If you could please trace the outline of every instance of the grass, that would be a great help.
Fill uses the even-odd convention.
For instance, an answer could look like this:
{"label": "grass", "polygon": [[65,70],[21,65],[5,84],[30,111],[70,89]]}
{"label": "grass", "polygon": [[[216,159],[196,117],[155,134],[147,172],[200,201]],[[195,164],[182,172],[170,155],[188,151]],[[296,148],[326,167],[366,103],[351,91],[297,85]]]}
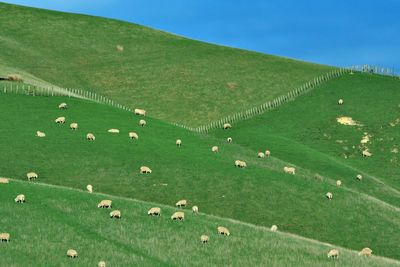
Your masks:
{"label": "grass", "polygon": [[[101,260],[105,260],[108,266],[232,266],[254,265],[258,266],[400,266],[400,262],[374,256],[370,258],[360,257],[355,252],[340,248],[340,258],[336,260],[328,259],[325,254],[331,249],[336,247],[279,232],[273,233],[265,229],[203,214],[194,215],[187,212],[185,222],[172,222],[169,217],[176,209],[161,205],[162,217],[148,217],[146,211],[155,204],[95,193],[91,194],[82,191],[28,182],[11,181],[9,185],[0,184],[2,209],[2,213],[0,231],[11,233],[11,241],[7,243],[0,243],[1,262],[2,266],[29,266],[34,262],[44,266],[95,266]],[[122,210],[122,220],[109,219],[109,211],[96,208],[97,203],[104,198],[113,200],[114,209]],[[220,225],[228,227],[232,233],[228,238],[217,234],[215,228]],[[17,205],[13,199],[18,193],[25,193],[26,203]],[[68,259],[65,252],[71,248],[78,251],[78,259]],[[210,242],[206,245],[200,244],[200,234],[210,235]]]}
{"label": "grass", "polygon": [[[79,88],[95,91],[131,108],[145,108],[153,117],[172,122],[178,122],[193,126],[198,126],[273,99],[332,69],[333,68],[289,59],[199,42],[134,24],[102,18],[43,10],[0,3],[2,30],[0,34],[0,65],[11,67],[29,74],[60,87]],[[115,45],[123,45],[124,51],[118,52]],[[0,76],[9,73],[2,73],[0,67]]]}

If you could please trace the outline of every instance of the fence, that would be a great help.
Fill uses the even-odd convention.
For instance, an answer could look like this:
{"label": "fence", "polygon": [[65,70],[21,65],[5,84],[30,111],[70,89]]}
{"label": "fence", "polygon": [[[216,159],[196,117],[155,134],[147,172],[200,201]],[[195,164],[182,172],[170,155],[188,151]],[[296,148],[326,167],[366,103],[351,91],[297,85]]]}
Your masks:
{"label": "fence", "polygon": [[362,65],[356,65],[346,68],[348,69],[355,72],[364,72],[369,73],[382,75],[389,76],[398,76],[400,75],[396,74],[394,68],[389,68],[378,66],[373,66],[366,64]]}

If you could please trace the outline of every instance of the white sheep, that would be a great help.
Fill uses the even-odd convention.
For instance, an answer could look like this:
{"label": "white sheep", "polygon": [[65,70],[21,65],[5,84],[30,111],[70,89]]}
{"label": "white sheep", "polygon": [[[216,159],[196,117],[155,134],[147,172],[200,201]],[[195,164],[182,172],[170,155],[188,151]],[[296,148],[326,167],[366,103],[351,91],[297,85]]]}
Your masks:
{"label": "white sheep", "polygon": [[73,130],[77,130],[78,128],[78,124],[74,122],[75,123],[71,123],[70,125],[70,129]]}
{"label": "white sheep", "polygon": [[246,162],[240,160],[236,160],[235,162],[235,166],[240,168],[244,168],[248,166],[247,165]]}
{"label": "white sheep", "polygon": [[67,252],[67,256],[71,258],[75,258],[79,256],[78,255],[77,251],[73,249],[69,249]]}
{"label": "white sheep", "polygon": [[360,256],[364,256],[368,257],[372,256],[372,252],[373,252],[370,248],[366,247],[367,248],[363,248],[358,254]]}
{"label": "white sheep", "polygon": [[0,178],[0,184],[8,184],[9,182],[9,178],[1,177]]}
{"label": "white sheep", "polygon": [[336,182],[336,186],[340,187],[342,184],[341,180],[337,180]]}
{"label": "white sheep", "polygon": [[18,203],[24,203],[25,201],[25,196],[22,194],[21,194],[17,195],[17,197],[15,198],[15,202]]}
{"label": "white sheep", "polygon": [[276,232],[278,229],[277,225],[272,225],[270,229],[272,232]]}
{"label": "white sheep", "polygon": [[332,249],[328,252],[327,256],[328,258],[332,258],[337,259],[339,256],[339,251],[336,249]]}
{"label": "white sheep", "polygon": [[232,128],[231,124],[229,123],[224,123],[223,125],[223,129],[228,129]]}
{"label": "white sheep", "polygon": [[146,121],[142,119],[139,121],[139,125],[143,127],[144,126],[146,125]]}
{"label": "white sheep", "polygon": [[290,174],[295,175],[295,168],[293,167],[286,167],[286,165],[283,169],[285,173],[286,173]]}
{"label": "white sheep", "polygon": [[111,128],[113,129],[109,129],[108,132],[111,133],[119,133],[120,132],[119,129]]}
{"label": "white sheep", "polygon": [[183,199],[181,200],[179,200],[175,205],[178,207],[185,207],[187,204],[187,200]]}
{"label": "white sheep", "polygon": [[120,210],[114,210],[110,212],[110,217],[113,218],[119,219],[121,218],[121,214]]}
{"label": "white sheep", "polygon": [[265,152],[265,156],[268,157],[270,157],[271,153],[269,150],[266,150]]}
{"label": "white sheep", "polygon": [[34,172],[28,172],[26,175],[28,180],[37,179],[38,178],[38,174]]}
{"label": "white sheep", "polygon": [[132,139],[138,140],[138,134],[135,132],[129,132],[129,138]]}
{"label": "white sheep", "polygon": [[65,117],[58,117],[55,121],[55,122],[60,124],[64,124],[66,120]]}
{"label": "white sheep", "polygon": [[135,115],[144,116],[145,116],[146,112],[144,109],[135,109],[134,111]]}
{"label": "white sheep", "polygon": [[213,146],[211,149],[212,152],[217,153],[219,152],[219,150],[218,146]]}
{"label": "white sheep", "polygon": [[66,103],[62,103],[60,104],[59,104],[58,108],[61,109],[67,109],[67,104]]}
{"label": "white sheep", "polygon": [[338,101],[338,105],[343,105],[344,101],[343,99],[339,99]]}
{"label": "white sheep", "polygon": [[363,178],[364,177],[360,174],[357,174],[356,177],[357,180],[361,181]]}
{"label": "white sheep", "polygon": [[37,130],[36,135],[38,137],[42,137],[40,138],[46,137],[46,134],[44,132],[38,131]]}
{"label": "white sheep", "polygon": [[257,158],[264,158],[265,156],[266,155],[262,152],[259,152],[257,156],[259,157]]}
{"label": "white sheep", "polygon": [[105,261],[101,261],[98,263],[98,267],[106,267],[106,265]]}
{"label": "white sheep", "polygon": [[93,191],[93,186],[89,184],[86,186],[87,191],[90,193],[94,192]]}
{"label": "white sheep", "polygon": [[372,155],[372,153],[368,151],[368,149],[362,151],[362,156],[365,157],[371,157]]}
{"label": "white sheep", "polygon": [[227,139],[227,143],[232,143],[232,141],[233,141],[231,137],[228,137]]}
{"label": "white sheep", "polygon": [[205,244],[209,242],[209,237],[206,235],[201,235],[200,239],[201,241],[201,243]]}
{"label": "white sheep", "polygon": [[140,173],[145,174],[151,174],[152,172],[152,171],[149,167],[145,166],[141,166],[143,167],[140,167]]}
{"label": "white sheep", "polygon": [[176,142],[176,144],[179,148],[182,144],[182,143],[181,139],[177,139]]}
{"label": "white sheep", "polygon": [[154,207],[148,210],[148,215],[155,216],[161,216],[161,209],[158,207]]}
{"label": "white sheep", "polygon": [[184,220],[184,212],[179,211],[174,213],[173,214],[171,217],[172,220],[180,220],[180,221]]}
{"label": "white sheep", "polygon": [[225,227],[219,226],[217,228],[218,234],[225,235],[223,236],[228,236],[230,235],[230,231]]}
{"label": "white sheep", "polygon": [[103,200],[96,206],[99,208],[112,208],[112,201],[110,200]]}
{"label": "white sheep", "polygon": [[199,212],[198,206],[193,206],[192,208],[192,212],[196,214]]}
{"label": "white sheep", "polygon": [[90,141],[95,141],[95,137],[92,133],[88,133],[86,136],[86,139]]}
{"label": "white sheep", "polygon": [[9,242],[10,240],[10,234],[8,233],[0,233],[0,241],[3,242]]}
{"label": "white sheep", "polygon": [[326,196],[328,200],[331,200],[333,198],[333,194],[331,192],[327,192],[329,193],[326,193]]}

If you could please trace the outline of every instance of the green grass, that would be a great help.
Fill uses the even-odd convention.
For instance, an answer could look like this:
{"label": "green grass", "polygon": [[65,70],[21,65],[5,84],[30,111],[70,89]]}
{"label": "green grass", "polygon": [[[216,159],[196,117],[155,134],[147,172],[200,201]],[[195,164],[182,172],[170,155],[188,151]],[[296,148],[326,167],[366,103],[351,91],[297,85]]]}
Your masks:
{"label": "green grass", "polygon": [[[387,229],[400,229],[400,219],[398,210],[374,199],[347,185],[341,188],[335,188],[328,174],[325,182],[318,182],[311,178],[315,171],[299,167],[297,176],[285,175],[282,170],[283,166],[291,164],[274,157],[263,160],[256,158],[257,150],[234,144],[226,144],[224,140],[192,133],[151,118],[146,117],[147,127],[138,126],[139,117],[127,112],[106,106],[71,98],[57,97],[37,97],[7,94],[0,94],[0,105],[2,119],[0,123],[0,146],[4,149],[0,155],[0,175],[26,181],[25,174],[29,171],[38,171],[40,182],[82,189],[88,184],[93,184],[95,191],[173,206],[178,199],[187,198],[191,205],[199,205],[201,212],[269,227],[276,223],[282,231],[288,232],[357,250],[366,246],[371,247],[377,255],[399,258],[396,248],[399,239]],[[247,169],[238,169],[233,166],[234,159],[243,159],[249,164]],[[141,165],[146,165],[153,169],[153,173],[149,175],[138,174]],[[64,115],[67,119],[67,125],[56,125],[54,118]],[[128,132],[133,130],[139,134],[139,141],[129,141]],[[73,120],[79,123],[79,130],[73,133],[67,126]],[[95,142],[86,142],[85,137],[87,132],[93,132],[97,138]],[[68,110],[58,110],[58,104],[65,101],[70,105]],[[119,128],[122,132],[117,135],[106,133],[109,128]],[[34,136],[37,130],[45,131],[47,137],[42,139]],[[221,153],[213,154],[210,150],[212,145],[219,145]],[[334,192],[334,200],[327,201],[324,194],[329,191]],[[174,142],[178,138],[183,139],[183,147],[177,148]],[[377,190],[386,191],[386,186],[375,184]],[[236,129],[223,133],[235,135]],[[241,140],[235,136],[235,142]]]}
{"label": "green grass", "polygon": [[[155,204],[126,199],[114,196],[79,191],[27,182],[12,181],[9,185],[0,184],[2,211],[0,232],[9,232],[12,240],[8,243],[0,243],[1,266],[30,266],[35,263],[41,266],[96,266],[98,261],[103,260],[110,266],[241,266],[245,265],[266,266],[400,266],[400,262],[374,256],[370,258],[359,257],[355,252],[340,248],[340,258],[337,260],[327,259],[326,252],[335,247],[279,232],[274,233],[262,228],[202,214],[194,215],[187,211],[185,222],[172,222],[169,217],[176,209],[162,206],[162,217],[147,217],[147,210]],[[109,210],[97,209],[97,203],[103,199],[113,199],[113,209],[121,209],[123,219],[117,220],[108,218]],[[228,227],[231,232],[229,238],[216,234],[216,227],[221,225]],[[14,204],[14,197],[23,192],[26,197],[26,204]],[[68,259],[65,252],[71,248],[77,250],[79,256],[75,259]],[[201,244],[199,238],[203,234],[209,235],[211,241],[206,245]]]}
{"label": "green grass", "polygon": [[[198,126],[275,98],[332,69],[328,67],[289,59],[199,42],[134,24],[102,18],[35,9],[0,3],[0,24],[2,28],[0,35],[0,64],[21,71],[25,78],[25,72],[59,87],[80,88],[95,91],[131,108],[143,107],[154,117],[169,121]],[[124,45],[124,52],[117,52],[115,45]],[[235,88],[229,88],[228,83],[236,84]],[[4,71],[0,69],[0,76],[8,74]]]}

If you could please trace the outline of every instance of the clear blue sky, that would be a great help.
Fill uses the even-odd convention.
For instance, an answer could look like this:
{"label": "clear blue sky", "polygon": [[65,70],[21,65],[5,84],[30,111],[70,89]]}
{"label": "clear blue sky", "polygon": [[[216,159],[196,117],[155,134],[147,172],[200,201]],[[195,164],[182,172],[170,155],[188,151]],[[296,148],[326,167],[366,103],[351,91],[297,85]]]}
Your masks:
{"label": "clear blue sky", "polygon": [[231,0],[89,0],[10,0],[5,2],[69,12],[88,14],[124,20],[163,30],[196,39],[219,44],[236,47],[315,62],[339,66],[346,66],[365,63],[393,68],[400,73],[400,0],[287,0],[283,1]]}

